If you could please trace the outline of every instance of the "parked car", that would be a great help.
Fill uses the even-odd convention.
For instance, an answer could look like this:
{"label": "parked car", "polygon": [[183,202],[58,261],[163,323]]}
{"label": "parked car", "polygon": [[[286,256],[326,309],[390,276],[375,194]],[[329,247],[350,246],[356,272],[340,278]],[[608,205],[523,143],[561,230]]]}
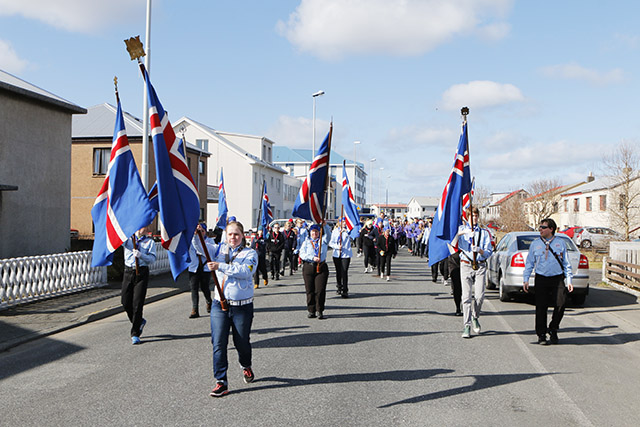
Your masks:
{"label": "parked car", "polygon": [[592,247],[597,248],[608,248],[609,241],[623,240],[623,236],[615,231],[611,229],[603,227],[584,227],[583,231],[578,236],[575,241],[578,246],[587,249]]}
{"label": "parked car", "polygon": [[78,239],[79,235],[79,231],[76,229],[72,229],[71,227],[70,232],[70,238],[73,239]]}
{"label": "parked car", "polygon": [[559,231],[559,233],[562,233],[567,235],[568,236],[569,236],[575,243],[577,238],[583,230],[583,227],[575,226],[573,227],[569,227],[563,230]]}
{"label": "parked car", "polygon": [[[523,274],[530,244],[539,237],[539,233],[533,232],[509,232],[498,243],[494,252],[487,261],[486,285],[488,289],[494,289],[497,285],[499,289],[499,297],[501,301],[508,301],[516,295],[523,293]],[[579,250],[574,242],[567,236],[563,234],[556,234],[556,238],[562,239],[567,249],[569,258],[572,269],[574,290],[570,295],[572,302],[579,305],[583,304],[589,291],[588,274],[589,264],[588,260]],[[534,274],[533,272],[529,282],[530,288],[529,293],[535,293],[535,285]]]}

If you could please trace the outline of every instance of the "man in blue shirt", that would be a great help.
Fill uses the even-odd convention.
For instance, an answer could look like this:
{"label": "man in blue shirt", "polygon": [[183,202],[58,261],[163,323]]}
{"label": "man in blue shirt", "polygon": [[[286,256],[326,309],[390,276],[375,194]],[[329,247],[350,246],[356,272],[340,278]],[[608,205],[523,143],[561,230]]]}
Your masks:
{"label": "man in blue shirt", "polygon": [[[559,292],[563,292],[564,284],[565,277],[569,293],[573,291],[572,278],[572,269],[568,257],[566,246],[560,239],[555,239],[555,233],[557,226],[553,219],[548,218],[541,221],[539,228],[540,238],[533,241],[530,246],[523,274],[523,288],[524,292],[529,292],[529,279],[535,267],[535,292],[536,314],[535,326],[539,344],[547,345],[546,335],[548,331],[552,345],[558,343],[557,332],[565,310],[564,301],[559,307],[557,298]],[[554,310],[548,329],[546,324],[548,305],[554,305]]]}
{"label": "man in blue shirt", "polygon": [[148,227],[143,227],[123,243],[125,268],[124,270],[121,294],[121,302],[132,324],[131,333],[132,345],[140,344],[140,339],[143,329],[146,324],[146,320],[142,316],[144,303],[147,291],[149,276],[149,267],[156,259],[155,242],[148,236],[149,232]]}
{"label": "man in blue shirt", "polygon": [[460,273],[462,288],[462,301],[464,328],[462,338],[470,338],[472,325],[474,333],[479,334],[482,330],[478,319],[484,298],[486,267],[486,261],[492,253],[491,237],[488,231],[478,226],[479,212],[475,207],[467,212],[468,217],[472,219],[473,228],[467,223],[460,226],[457,237],[460,254]]}

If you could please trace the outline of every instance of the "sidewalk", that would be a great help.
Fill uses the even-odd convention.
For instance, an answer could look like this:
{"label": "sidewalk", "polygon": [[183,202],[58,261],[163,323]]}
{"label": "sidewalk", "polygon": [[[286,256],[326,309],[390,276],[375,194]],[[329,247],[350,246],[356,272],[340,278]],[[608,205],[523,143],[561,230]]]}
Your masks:
{"label": "sidewalk", "polygon": [[[120,301],[121,282],[110,282],[108,286],[21,305],[0,311],[0,353],[24,343],[119,313],[123,311]],[[150,277],[145,305],[146,304],[190,290],[186,273],[179,276],[177,283],[173,281],[170,273]]]}

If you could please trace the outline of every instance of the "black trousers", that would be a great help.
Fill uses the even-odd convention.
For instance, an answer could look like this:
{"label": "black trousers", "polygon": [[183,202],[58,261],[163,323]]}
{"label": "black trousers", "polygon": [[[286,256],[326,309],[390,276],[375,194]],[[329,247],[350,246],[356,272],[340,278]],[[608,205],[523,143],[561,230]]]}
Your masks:
{"label": "black trousers", "polygon": [[132,337],[140,335],[140,329],[143,317],[143,308],[148,286],[149,274],[149,268],[141,266],[138,270],[140,274],[136,274],[135,268],[126,267],[123,276],[121,295],[121,303],[132,325],[130,333]]}
{"label": "black trousers", "polygon": [[[291,274],[294,270],[294,255],[295,255],[292,249],[288,249],[284,248],[282,252],[281,269],[281,271],[284,275],[284,272],[287,266],[287,263],[289,263],[290,270]],[[297,266],[297,261],[296,264]]]}
{"label": "black trousers", "polygon": [[348,294],[348,271],[351,259],[352,258],[345,258],[333,257],[334,266],[335,268],[337,285],[337,289],[340,294]]}
{"label": "black trousers", "polygon": [[452,286],[454,302],[456,307],[456,312],[460,312],[461,310],[462,286],[461,281],[460,268],[456,268],[450,271],[450,275],[452,282]]}
{"label": "black trousers", "polygon": [[281,255],[282,255],[281,251],[277,252],[272,252],[270,255],[270,269],[272,278],[277,277],[275,278],[279,278],[280,274],[280,267]]}
{"label": "black trousers", "polygon": [[376,266],[376,253],[375,248],[373,245],[363,244],[364,264],[365,268],[369,266],[374,267]]}
{"label": "black trousers", "polygon": [[386,273],[387,276],[390,276],[390,271],[392,255],[388,255],[380,256],[378,253],[378,275]]}
{"label": "black trousers", "polygon": [[302,273],[305,285],[307,305],[308,313],[323,312],[325,307],[326,293],[326,289],[329,273],[328,265],[324,262],[320,263],[320,268],[318,273],[317,269],[317,263],[303,262]]}
{"label": "black trousers", "polygon": [[[564,286],[563,275],[551,276],[544,276],[537,274],[535,276],[535,302],[536,308],[535,327],[537,336],[545,335],[548,331],[558,331],[565,310],[565,305],[556,308],[556,301],[558,286]],[[551,321],[547,330],[547,313],[549,305],[554,307]]]}
{"label": "black trousers", "polygon": [[191,295],[192,305],[192,309],[198,311],[199,307],[199,289],[203,294],[206,302],[211,303],[211,292],[210,288],[211,272],[205,272],[201,264],[196,272],[189,272],[189,278]]}
{"label": "black trousers", "polygon": [[258,284],[259,280],[259,275],[261,274],[263,278],[263,280],[268,280],[268,275],[266,257],[264,256],[259,256],[258,259],[258,264],[256,270],[254,274],[254,284]]}

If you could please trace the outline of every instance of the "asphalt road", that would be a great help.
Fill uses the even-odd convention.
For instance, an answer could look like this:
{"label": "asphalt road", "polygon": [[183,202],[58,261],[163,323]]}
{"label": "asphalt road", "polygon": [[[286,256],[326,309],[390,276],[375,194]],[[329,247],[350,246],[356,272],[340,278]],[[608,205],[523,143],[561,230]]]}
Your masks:
{"label": "asphalt road", "polygon": [[484,333],[471,339],[461,339],[462,319],[453,316],[454,306],[447,287],[430,281],[424,261],[402,253],[392,264],[392,282],[383,281],[371,274],[363,274],[361,257],[353,259],[349,300],[335,296],[335,280],[330,277],[326,320],[307,319],[303,284],[299,273],[256,291],[256,310],[252,335],[256,382],[244,385],[234,349],[230,348],[229,396],[217,399],[208,396],[213,385],[209,318],[189,319],[190,299],[188,292],[147,305],[144,313],[148,321],[141,346],[130,345],[128,321],[123,313],[25,344],[0,354],[1,425],[166,425],[289,426],[490,425],[495,426],[640,425],[640,412],[634,402],[640,391],[640,307],[635,297],[607,289],[593,289],[584,307],[569,307],[563,321],[559,345],[542,347],[535,344],[533,305],[524,301],[501,303],[495,291],[488,291],[481,322]]}

